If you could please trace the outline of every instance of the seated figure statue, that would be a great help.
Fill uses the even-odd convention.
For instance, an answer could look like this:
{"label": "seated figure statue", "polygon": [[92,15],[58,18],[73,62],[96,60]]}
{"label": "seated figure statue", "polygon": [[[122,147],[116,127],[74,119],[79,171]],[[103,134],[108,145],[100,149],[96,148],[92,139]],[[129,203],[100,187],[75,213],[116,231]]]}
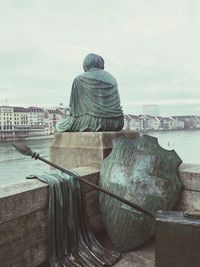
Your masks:
{"label": "seated figure statue", "polygon": [[70,116],[56,124],[55,129],[56,132],[85,132],[108,131],[118,131],[122,129],[124,124],[124,121],[122,109],[120,105],[120,100],[117,83],[113,76],[104,70],[104,61],[102,57],[95,54],[90,54],[85,57],[83,64],[84,73],[76,77],[73,82],[70,99]]}

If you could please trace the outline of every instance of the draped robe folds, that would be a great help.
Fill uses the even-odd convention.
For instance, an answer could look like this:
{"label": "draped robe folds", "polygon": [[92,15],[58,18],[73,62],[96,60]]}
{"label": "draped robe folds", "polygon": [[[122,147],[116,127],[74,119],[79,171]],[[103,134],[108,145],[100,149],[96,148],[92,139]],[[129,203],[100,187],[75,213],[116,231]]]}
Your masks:
{"label": "draped robe folds", "polygon": [[36,177],[49,185],[49,197],[48,220],[49,254],[49,267],[96,267],[111,266],[120,258],[120,253],[116,251],[107,249],[101,246],[101,245],[90,230],[87,215],[85,196],[81,183],[75,179],[75,174],[71,173],[71,175],[54,171],[51,173],[45,173]]}
{"label": "draped robe folds", "polygon": [[71,132],[82,131],[113,131],[122,130],[124,122],[122,109],[120,105],[120,99],[118,91],[117,83],[115,79],[112,75],[105,71],[97,68],[93,68],[88,71],[76,77],[73,83],[72,88],[70,100],[70,116],[62,121],[56,124],[56,131],[58,132],[67,131]]}

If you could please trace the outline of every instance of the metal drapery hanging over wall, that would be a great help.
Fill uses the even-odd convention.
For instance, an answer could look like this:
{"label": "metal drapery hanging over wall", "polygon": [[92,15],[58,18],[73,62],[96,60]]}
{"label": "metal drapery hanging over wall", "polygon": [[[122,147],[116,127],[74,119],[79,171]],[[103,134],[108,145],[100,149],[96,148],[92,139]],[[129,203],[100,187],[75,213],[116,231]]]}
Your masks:
{"label": "metal drapery hanging over wall", "polygon": [[48,214],[49,236],[49,241],[50,267],[73,267],[77,266],[84,267],[94,267],[111,266],[121,257],[119,252],[103,248],[89,229],[85,200],[85,196],[80,183],[72,176],[62,173],[53,174],[48,173],[38,176],[38,179],[49,184],[49,205]]}

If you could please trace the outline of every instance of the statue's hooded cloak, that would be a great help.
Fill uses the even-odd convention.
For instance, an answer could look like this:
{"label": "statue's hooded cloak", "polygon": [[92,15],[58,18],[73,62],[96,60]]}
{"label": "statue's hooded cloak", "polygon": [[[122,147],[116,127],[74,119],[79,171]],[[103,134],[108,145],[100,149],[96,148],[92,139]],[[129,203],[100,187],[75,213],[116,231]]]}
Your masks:
{"label": "statue's hooded cloak", "polygon": [[76,77],[73,83],[72,88],[70,103],[71,113],[72,116],[78,116],[87,114],[98,117],[118,117],[122,115],[122,109],[120,105],[120,99],[118,91],[117,83],[114,77],[109,73],[103,70],[104,68],[104,63],[103,59],[99,56],[93,54],[89,54],[84,60],[83,67],[86,72]]}
{"label": "statue's hooded cloak", "polygon": [[67,131],[71,132],[84,131],[117,131],[122,129],[124,124],[123,115],[122,109],[120,105],[120,99],[118,91],[117,83],[114,77],[110,74],[104,70],[104,62],[103,58],[97,55],[93,54],[88,54],[85,59],[83,63],[84,73],[76,77],[73,83],[72,88],[70,100],[70,116],[64,120],[56,124],[55,130],[58,132]]}

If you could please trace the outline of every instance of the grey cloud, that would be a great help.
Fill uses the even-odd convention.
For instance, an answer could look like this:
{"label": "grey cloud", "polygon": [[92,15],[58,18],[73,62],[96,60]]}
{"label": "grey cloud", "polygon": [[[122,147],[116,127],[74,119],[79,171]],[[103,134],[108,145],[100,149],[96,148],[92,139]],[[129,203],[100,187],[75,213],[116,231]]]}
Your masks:
{"label": "grey cloud", "polygon": [[[36,0],[32,1],[18,0],[0,0],[0,30],[1,34],[0,47],[0,105],[3,98],[8,98],[10,102],[21,103],[39,103],[50,104],[62,102],[68,103],[72,81],[76,75],[82,72],[82,61],[85,55],[90,52],[95,52],[104,56],[106,69],[112,73],[118,81],[122,101],[125,111],[131,113],[135,110],[139,111],[142,103],[150,102],[161,103],[165,100],[173,104],[169,110],[177,112],[175,100],[188,100],[188,111],[200,113],[199,108],[192,108],[191,99],[200,99],[199,89],[200,85],[199,71],[200,67],[200,56],[198,52],[200,44],[200,3],[196,0],[170,0],[166,1],[154,0],[149,1],[125,0],[112,0],[108,1],[96,0],[75,1],[65,0]],[[181,105],[177,103],[184,114],[185,105]],[[167,104],[165,109],[167,113]]]}

